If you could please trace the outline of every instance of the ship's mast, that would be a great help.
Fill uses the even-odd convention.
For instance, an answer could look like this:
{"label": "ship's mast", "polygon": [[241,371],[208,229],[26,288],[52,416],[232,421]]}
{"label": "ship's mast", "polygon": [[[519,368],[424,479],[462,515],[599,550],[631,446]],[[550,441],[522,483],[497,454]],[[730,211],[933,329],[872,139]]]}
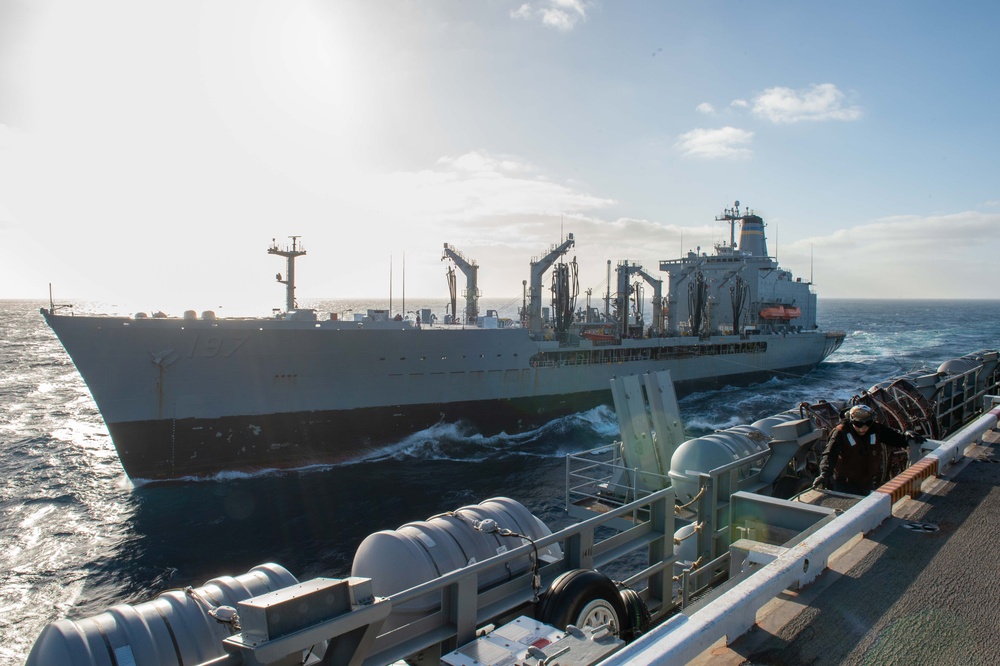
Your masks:
{"label": "ship's mast", "polygon": [[715,217],[716,221],[728,221],[730,225],[730,232],[731,230],[729,249],[735,249],[735,225],[737,221],[741,221],[743,218],[739,211],[740,203],[737,199],[733,209],[725,209],[723,215]]}
{"label": "ship's mast", "polygon": [[286,278],[282,280],[282,276],[279,272],[276,277],[278,282],[286,285],[286,313],[296,309],[297,305],[295,298],[295,258],[306,254],[303,244],[298,242],[299,236],[289,236],[292,242],[290,247],[286,245],[279,247],[274,238],[272,244],[267,251],[270,254],[281,256],[286,258]]}

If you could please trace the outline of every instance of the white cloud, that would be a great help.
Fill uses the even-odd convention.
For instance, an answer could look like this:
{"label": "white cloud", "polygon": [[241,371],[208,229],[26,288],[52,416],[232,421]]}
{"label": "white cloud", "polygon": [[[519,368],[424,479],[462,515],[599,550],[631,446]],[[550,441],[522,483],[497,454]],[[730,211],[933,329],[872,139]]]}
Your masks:
{"label": "white cloud", "polygon": [[751,150],[747,147],[753,136],[753,132],[728,126],[723,128],[713,129],[698,128],[681,135],[675,145],[684,155],[695,157],[708,158],[745,159],[751,156]]}
{"label": "white cloud", "polygon": [[580,0],[546,0],[536,4],[537,9],[533,7],[531,3],[524,3],[515,10],[511,11],[510,16],[515,19],[526,20],[537,18],[544,25],[566,32],[571,30],[582,20],[586,20],[586,4]]}
{"label": "white cloud", "polygon": [[928,271],[925,267],[940,264],[942,247],[947,247],[949,256],[961,256],[964,267],[982,266],[982,271],[989,271],[995,262],[991,248],[981,240],[994,235],[1000,226],[1000,214],[968,211],[945,215],[888,217],[838,230],[828,236],[808,238],[781,247],[781,262],[801,274],[814,258],[818,293],[821,297],[920,298],[954,298],[958,295],[981,298],[988,292],[967,283],[969,271]]}
{"label": "white cloud", "polygon": [[13,228],[15,224],[13,217],[5,206],[0,202],[0,230],[8,228]]}
{"label": "white cloud", "polygon": [[24,138],[23,132],[0,123],[0,150],[12,147],[17,142]]}
{"label": "white cloud", "polygon": [[439,158],[436,164],[454,167],[458,170],[473,173],[528,173],[538,171],[535,167],[529,164],[519,161],[515,158],[507,156],[494,157],[483,151],[473,151],[455,158],[448,156]]}
{"label": "white cloud", "polygon": [[[838,251],[862,251],[878,255],[883,253],[905,255],[898,251],[903,248],[923,248],[934,253],[947,244],[951,253],[963,246],[974,246],[982,243],[982,239],[991,235],[1000,227],[1000,214],[988,214],[970,211],[946,215],[918,216],[914,215],[896,216],[878,219],[864,225],[838,231],[824,241]],[[898,258],[910,263],[914,257],[902,256]]]}
{"label": "white cloud", "polygon": [[748,108],[749,104],[746,100],[742,99],[734,99],[729,105],[735,108]]}
{"label": "white cloud", "polygon": [[795,90],[784,87],[769,88],[754,98],[752,112],[757,116],[775,123],[793,123],[801,121],[815,121],[834,120],[851,121],[860,119],[863,114],[859,106],[846,104],[845,95],[832,83],[813,85],[806,89]]}
{"label": "white cloud", "polygon": [[696,110],[700,113],[707,115],[715,115],[715,110],[712,104],[705,102],[703,102],[696,107]]}
{"label": "white cloud", "polygon": [[532,12],[531,7],[529,3],[524,3],[517,9],[511,11],[510,15],[512,18],[525,20],[530,19]]}
{"label": "white cloud", "polygon": [[[436,169],[416,172],[403,172],[371,177],[353,192],[360,201],[378,201],[376,205],[390,215],[404,215],[410,219],[426,221],[470,221],[490,216],[575,213],[607,207],[615,201],[586,193],[571,185],[554,183],[539,176],[537,167],[510,156],[493,156],[484,151],[475,151],[456,157],[443,157],[438,160]],[[375,192],[393,191],[392,198],[372,197]]]}

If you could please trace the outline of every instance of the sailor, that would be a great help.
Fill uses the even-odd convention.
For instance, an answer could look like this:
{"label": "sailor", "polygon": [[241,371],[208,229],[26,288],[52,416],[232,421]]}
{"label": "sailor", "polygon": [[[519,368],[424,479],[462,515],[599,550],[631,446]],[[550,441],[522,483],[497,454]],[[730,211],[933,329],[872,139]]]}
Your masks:
{"label": "sailor", "polygon": [[856,405],[849,410],[846,418],[832,430],[820,461],[820,472],[814,484],[817,489],[825,488],[864,496],[872,491],[881,480],[884,464],[883,449],[904,449],[908,447],[910,438],[919,443],[924,438],[913,431],[900,432],[884,424],[876,422],[873,410],[868,405]]}

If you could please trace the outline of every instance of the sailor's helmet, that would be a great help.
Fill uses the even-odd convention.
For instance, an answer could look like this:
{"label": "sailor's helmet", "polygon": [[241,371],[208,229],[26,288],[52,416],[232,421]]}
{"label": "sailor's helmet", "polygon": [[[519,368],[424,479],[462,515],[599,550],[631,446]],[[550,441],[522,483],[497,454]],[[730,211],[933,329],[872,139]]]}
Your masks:
{"label": "sailor's helmet", "polygon": [[853,422],[866,425],[871,424],[874,420],[875,416],[873,411],[868,405],[856,405],[849,410],[849,419]]}

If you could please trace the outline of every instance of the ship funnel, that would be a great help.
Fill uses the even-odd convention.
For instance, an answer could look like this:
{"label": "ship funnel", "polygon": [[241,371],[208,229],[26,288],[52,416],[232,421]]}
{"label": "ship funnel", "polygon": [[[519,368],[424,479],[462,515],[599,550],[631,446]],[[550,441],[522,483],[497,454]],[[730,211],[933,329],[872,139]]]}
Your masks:
{"label": "ship funnel", "polygon": [[754,256],[768,257],[768,255],[764,230],[764,222],[762,218],[754,214],[748,214],[742,217],[741,233],[739,245],[739,249]]}

